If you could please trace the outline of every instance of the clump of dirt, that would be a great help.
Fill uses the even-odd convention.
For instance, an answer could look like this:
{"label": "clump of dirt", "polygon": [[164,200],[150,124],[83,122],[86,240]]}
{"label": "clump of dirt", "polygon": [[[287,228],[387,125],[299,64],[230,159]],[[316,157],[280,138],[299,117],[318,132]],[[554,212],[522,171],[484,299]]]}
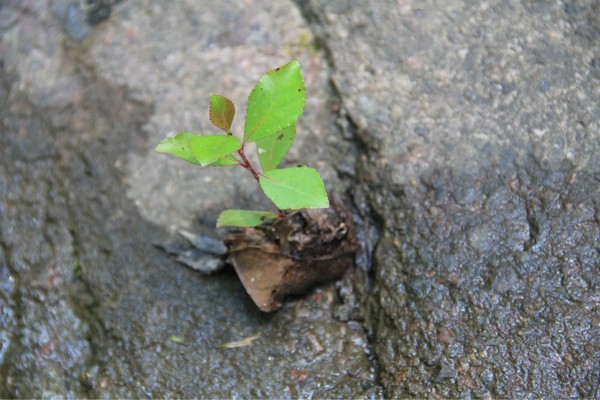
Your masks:
{"label": "clump of dirt", "polygon": [[302,293],[315,285],[339,278],[354,263],[354,255],[358,247],[351,213],[338,204],[328,209],[307,209],[296,211],[285,218],[266,223],[256,228],[247,228],[230,234],[223,239],[229,251],[229,261],[234,267],[245,289],[261,311],[270,312],[277,310],[281,307],[286,296]]}

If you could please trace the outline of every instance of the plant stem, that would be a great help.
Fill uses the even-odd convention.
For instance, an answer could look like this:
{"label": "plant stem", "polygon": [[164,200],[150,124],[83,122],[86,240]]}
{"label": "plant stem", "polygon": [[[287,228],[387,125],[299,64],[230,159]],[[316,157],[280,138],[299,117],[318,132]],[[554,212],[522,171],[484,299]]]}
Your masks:
{"label": "plant stem", "polygon": [[[247,158],[244,151],[245,145],[245,141],[243,141],[241,147],[237,152],[241,159],[241,161],[238,160],[239,165],[246,169],[250,171],[256,181],[260,183],[259,174],[254,168],[250,162]],[[278,209],[277,219],[283,219],[287,218],[287,215],[283,213],[282,209]]]}
{"label": "plant stem", "polygon": [[241,165],[245,168],[249,170],[252,174],[254,178],[258,183],[259,181],[259,175],[253,167],[245,155],[243,144],[242,146],[237,152],[240,156],[243,162]]}

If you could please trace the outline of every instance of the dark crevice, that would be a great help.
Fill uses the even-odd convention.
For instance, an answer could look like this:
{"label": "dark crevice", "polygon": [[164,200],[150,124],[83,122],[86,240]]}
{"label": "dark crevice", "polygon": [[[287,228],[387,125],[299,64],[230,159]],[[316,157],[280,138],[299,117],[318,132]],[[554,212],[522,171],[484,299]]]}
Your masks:
{"label": "dark crevice", "polygon": [[528,251],[538,243],[540,232],[540,225],[535,213],[531,205],[527,203],[525,206],[526,212],[526,217],[529,228],[529,241],[525,242],[523,247],[524,251]]}
{"label": "dark crevice", "polygon": [[[385,225],[381,215],[371,208],[366,199],[362,198],[362,193],[354,190],[362,181],[364,166],[364,159],[368,160],[373,148],[363,137],[357,124],[350,114],[344,107],[344,96],[337,86],[334,80],[330,78],[330,87],[333,92],[332,96],[340,101],[341,107],[339,111],[339,117],[336,122],[342,137],[349,140],[353,152],[357,155],[352,174],[342,169],[338,169],[338,173],[341,178],[347,180],[347,198],[349,198],[360,225],[367,233],[372,243],[366,247],[370,259]],[[313,9],[310,1],[294,0],[305,20],[312,31],[318,45],[324,52],[330,77],[335,69],[334,59],[326,37],[321,34],[319,27],[323,23],[320,15]],[[366,260],[368,267],[364,269],[372,273],[371,260]],[[377,235],[367,232],[372,231],[371,227],[375,227]],[[366,243],[361,240],[362,245]]]}
{"label": "dark crevice", "polygon": [[365,180],[366,169],[371,165],[368,161],[372,152],[372,145],[365,140],[356,121],[344,106],[344,95],[333,78],[333,72],[336,68],[335,60],[326,35],[320,28],[324,23],[320,14],[315,10],[311,1],[294,0],[308,26],[312,30],[316,43],[323,52],[328,68],[329,81],[332,92],[332,96],[340,102],[339,116],[336,122],[342,138],[348,141],[352,152],[356,154],[351,174],[341,168],[337,168],[339,177],[344,181],[347,192],[345,198],[349,199],[354,214],[357,227],[357,238],[361,247],[356,261],[358,266],[364,273],[366,278],[361,287],[354,288],[358,295],[361,311],[361,323],[369,341],[368,345],[371,360],[375,373],[375,383],[379,388],[383,388],[379,361],[379,357],[374,351],[373,341],[374,339],[373,314],[376,308],[373,304],[372,286],[376,279],[376,268],[374,264],[374,253],[385,228],[385,222],[382,215],[370,205],[363,190],[356,190]]}
{"label": "dark crevice", "polygon": [[[366,155],[367,157],[371,154],[373,146],[364,139],[367,135],[361,135],[359,126],[348,110],[344,108],[344,96],[333,76],[333,72],[336,68],[335,58],[329,44],[329,39],[326,35],[319,27],[324,24],[320,14],[314,10],[310,1],[293,0],[299,9],[307,24],[311,29],[317,45],[323,52],[325,60],[328,66],[330,86],[333,92],[333,96],[340,100],[341,106],[339,113],[341,118],[338,122],[344,138],[349,137],[359,154]],[[343,174],[343,171],[339,171]]]}
{"label": "dark crevice", "polygon": [[[514,165],[516,170],[519,171],[516,176],[519,186],[515,193],[517,194],[525,209],[525,216],[528,227],[529,234],[527,239],[523,244],[523,251],[529,251],[535,247],[540,242],[542,233],[542,227],[539,214],[539,200],[531,197],[528,188],[533,179],[527,169],[516,162]],[[543,168],[534,157],[530,157],[531,163],[530,165],[537,169],[543,169]]]}
{"label": "dark crevice", "polygon": [[313,33],[315,42],[318,48],[323,50],[326,61],[330,72],[336,69],[334,58],[330,47],[324,33],[321,31],[320,26],[324,24],[320,15],[313,8],[312,1],[310,0],[305,1],[301,0],[292,0],[296,5],[305,21]]}

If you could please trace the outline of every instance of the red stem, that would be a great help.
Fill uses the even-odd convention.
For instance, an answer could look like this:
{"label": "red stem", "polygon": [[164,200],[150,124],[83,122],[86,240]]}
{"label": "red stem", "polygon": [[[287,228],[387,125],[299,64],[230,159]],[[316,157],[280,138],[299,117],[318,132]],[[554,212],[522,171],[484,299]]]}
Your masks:
{"label": "red stem", "polygon": [[252,174],[254,178],[258,183],[259,181],[259,175],[255,169],[253,167],[245,155],[243,144],[242,146],[237,152],[240,156],[242,160],[243,163],[239,165],[249,170]]}
{"label": "red stem", "polygon": [[[259,175],[245,155],[244,150],[244,148],[245,142],[242,142],[241,148],[237,151],[242,161],[238,164],[251,172],[255,180],[260,183],[259,179]],[[287,215],[283,214],[281,210],[278,210],[279,212],[277,216],[279,219],[283,219],[287,218]]]}

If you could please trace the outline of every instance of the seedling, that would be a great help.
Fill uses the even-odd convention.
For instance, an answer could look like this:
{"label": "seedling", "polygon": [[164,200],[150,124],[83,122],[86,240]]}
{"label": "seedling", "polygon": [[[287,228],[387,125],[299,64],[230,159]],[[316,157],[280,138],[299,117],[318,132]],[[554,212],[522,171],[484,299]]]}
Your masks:
{"label": "seedling", "polygon": [[[202,135],[184,132],[160,142],[155,150],[160,153],[170,153],[190,163],[205,166],[221,167],[238,165],[249,171],[264,193],[277,208],[278,212],[252,210],[223,210],[217,220],[217,227],[231,226],[244,227],[257,226],[267,221],[286,217],[284,210],[296,210],[306,208],[329,208],[329,202],[323,181],[320,175],[315,169],[304,166],[285,168],[278,167],[292,145],[296,134],[295,123],[303,112],[306,98],[306,91],[300,68],[299,62],[295,60],[285,65],[272,70],[262,77],[249,95],[243,136],[241,140],[230,131],[235,112],[235,107],[232,101],[221,95],[211,95],[209,114],[211,123],[223,132],[222,134]],[[245,150],[248,143],[256,143],[260,169],[251,163],[246,156]]]}

